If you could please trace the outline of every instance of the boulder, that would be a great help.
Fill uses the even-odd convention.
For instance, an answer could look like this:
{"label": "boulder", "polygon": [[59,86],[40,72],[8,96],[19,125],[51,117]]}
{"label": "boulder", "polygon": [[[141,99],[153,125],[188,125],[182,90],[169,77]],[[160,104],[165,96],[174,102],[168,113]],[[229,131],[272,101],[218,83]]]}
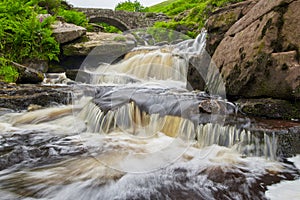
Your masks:
{"label": "boulder", "polygon": [[[90,66],[98,66],[100,62],[111,63],[128,52],[136,46],[134,38],[125,35],[108,33],[102,33],[88,32],[84,38],[77,42],[65,45],[62,48],[64,57],[61,63],[63,66],[65,61],[75,60],[79,58],[85,58],[85,64],[88,64]],[[68,65],[67,69],[73,69],[77,67],[71,67],[79,62],[74,63],[70,62],[71,63],[65,63]]]}
{"label": "boulder", "polygon": [[256,4],[258,0],[250,0],[246,1],[230,5],[219,9],[212,13],[212,14],[208,19],[205,25],[208,34],[206,48],[207,52],[212,56],[216,48],[224,37],[225,33],[228,31],[231,26],[241,18]]}
{"label": "boulder", "polygon": [[58,21],[54,24],[52,25],[53,31],[53,36],[55,37],[56,41],[62,44],[67,43],[79,38],[85,34],[86,34],[86,29],[80,26],[75,25]]}
{"label": "boulder", "polygon": [[267,97],[292,100],[300,97],[300,73],[299,54],[300,44],[298,35],[298,31],[300,26],[300,15],[296,14],[300,7],[300,0],[261,0],[247,12],[247,14],[231,26],[218,46],[215,51],[212,58],[219,69],[225,82],[227,95],[230,97],[235,97],[254,98]]}
{"label": "boulder", "polygon": [[75,43],[70,44],[63,46],[63,54],[66,56],[85,56],[89,55],[92,51],[93,50],[97,49],[97,51],[93,53],[97,53],[100,55],[106,55],[113,54],[121,52],[125,49],[131,49],[136,46],[135,45],[134,39],[127,36],[119,34],[106,33],[102,33],[88,32],[85,38]]}
{"label": "boulder", "polygon": [[14,62],[10,62],[17,68],[19,75],[17,81],[17,83],[28,84],[32,83],[33,84],[42,82],[44,78],[44,74],[41,72],[36,70]]}

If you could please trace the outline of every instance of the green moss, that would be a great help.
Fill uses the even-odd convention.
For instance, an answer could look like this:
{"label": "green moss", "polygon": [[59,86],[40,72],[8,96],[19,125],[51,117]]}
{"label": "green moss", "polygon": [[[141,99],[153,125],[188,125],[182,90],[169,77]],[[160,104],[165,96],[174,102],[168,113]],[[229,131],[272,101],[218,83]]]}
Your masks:
{"label": "green moss", "polygon": [[229,12],[218,16],[214,19],[213,23],[215,27],[220,27],[226,25],[224,26],[229,26],[233,24],[231,23],[234,23],[238,18],[237,14],[233,12]]}

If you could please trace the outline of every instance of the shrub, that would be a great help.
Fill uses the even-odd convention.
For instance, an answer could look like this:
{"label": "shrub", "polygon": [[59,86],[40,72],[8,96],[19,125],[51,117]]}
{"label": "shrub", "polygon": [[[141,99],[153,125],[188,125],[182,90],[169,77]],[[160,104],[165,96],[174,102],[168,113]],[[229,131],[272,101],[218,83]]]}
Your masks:
{"label": "shrub", "polygon": [[58,14],[58,15],[63,17],[67,23],[71,23],[75,24],[79,26],[88,27],[88,22],[87,18],[84,13],[75,11],[76,10],[71,10],[59,9]]}
{"label": "shrub", "polygon": [[17,69],[13,66],[9,64],[6,60],[0,57],[0,81],[3,82],[16,82],[16,79],[17,81],[19,75]]}
{"label": "shrub", "polygon": [[144,12],[148,11],[148,8],[144,7],[141,3],[136,0],[133,2],[129,1],[131,0],[126,0],[128,1],[118,3],[115,8],[115,10],[121,10],[133,12]]}
{"label": "shrub", "polygon": [[4,60],[12,61],[21,63],[26,59],[58,60],[58,55],[60,51],[59,45],[52,36],[52,31],[50,27],[51,23],[54,21],[54,17],[50,17],[44,20],[39,20],[37,16],[38,12],[42,10],[38,5],[34,5],[35,1],[21,0],[17,1],[11,0],[4,0],[0,2],[0,57],[1,79],[7,81],[14,81],[16,76],[16,70],[6,62]]}

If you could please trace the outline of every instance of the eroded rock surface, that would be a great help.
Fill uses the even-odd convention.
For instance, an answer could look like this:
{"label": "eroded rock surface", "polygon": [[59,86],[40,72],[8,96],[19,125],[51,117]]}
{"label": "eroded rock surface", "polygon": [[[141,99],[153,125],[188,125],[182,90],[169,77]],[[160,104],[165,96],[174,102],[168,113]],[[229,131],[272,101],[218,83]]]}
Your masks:
{"label": "eroded rock surface", "polygon": [[[257,3],[240,19],[230,27],[213,53],[213,60],[221,72],[225,82],[226,86],[227,95],[237,97],[256,98],[263,97],[267,97],[292,100],[300,97],[300,72],[299,55],[300,43],[298,31],[300,26],[300,17],[295,11],[300,9],[300,0],[288,0],[262,1],[262,0]],[[217,18],[225,20],[221,17],[225,17],[229,14],[225,12],[217,14]],[[242,10],[246,5],[250,6],[253,2],[245,2],[238,10]],[[209,43],[213,42],[209,40]]]}
{"label": "eroded rock surface", "polygon": [[73,41],[74,40],[79,38],[85,34],[86,34],[86,29],[80,26],[74,25],[76,24],[71,24],[59,21],[52,25],[53,31],[53,35],[57,41],[58,42],[62,44]]}

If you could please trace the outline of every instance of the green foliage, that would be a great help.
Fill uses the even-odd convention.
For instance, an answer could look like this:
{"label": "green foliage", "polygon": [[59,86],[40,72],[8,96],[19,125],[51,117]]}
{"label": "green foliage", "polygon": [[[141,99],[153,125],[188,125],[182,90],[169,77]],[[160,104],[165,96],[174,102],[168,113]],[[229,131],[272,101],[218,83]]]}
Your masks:
{"label": "green foliage", "polygon": [[[57,15],[61,15],[68,22],[87,27],[88,22],[85,15],[70,9],[70,6],[63,0],[2,0],[0,3],[0,80],[7,82],[14,82],[17,76],[17,72],[14,67],[10,65],[10,61],[21,63],[27,60],[34,60],[38,59],[45,60],[58,60],[58,56],[60,52],[60,47],[52,35],[52,30],[50,26],[54,23]],[[46,14],[48,13],[53,15],[53,17],[46,17],[48,18],[39,17],[38,14]]]}
{"label": "green foliage", "polygon": [[121,2],[116,5],[115,10],[121,10],[133,12],[147,12],[148,10],[148,8],[144,7],[141,3],[136,0],[133,2],[130,1],[132,0],[126,0],[128,1]]}
{"label": "green foliage", "polygon": [[151,27],[147,29],[147,33],[150,34],[154,39],[156,44],[157,43],[162,42],[166,42],[170,43],[175,41],[178,40],[185,40],[190,39],[189,37],[183,34],[170,29],[163,28],[159,28]]}
{"label": "green foliage", "polygon": [[75,24],[79,26],[87,27],[88,26],[88,22],[87,18],[84,13],[73,10],[71,10],[59,9],[58,14],[60,16],[62,16],[67,23],[71,23]]}
{"label": "green foliage", "polygon": [[17,69],[13,66],[8,63],[8,61],[0,57],[0,82],[8,82],[6,83],[15,82],[18,78],[18,74],[19,76]]}
{"label": "green foliage", "polygon": [[244,1],[242,0],[169,0],[159,4],[149,7],[149,12],[161,12],[173,18],[170,22],[157,22],[154,27],[159,27],[170,28],[175,30],[180,29],[186,29],[186,34],[190,36],[190,37],[194,37],[198,35],[204,25],[204,24],[210,13],[211,13],[220,7],[224,6],[230,3],[234,3]]}
{"label": "green foliage", "polygon": [[104,32],[109,33],[122,33],[122,31],[117,28],[117,27],[106,24],[108,23],[101,22],[103,23],[98,23],[104,28]]}
{"label": "green foliage", "polygon": [[34,7],[25,4],[26,0],[15,1],[13,0],[6,0],[0,3],[0,19],[1,17],[0,26],[0,44],[1,42],[0,51],[1,57],[18,62],[22,62],[26,58],[44,59],[49,60],[57,59],[57,55],[59,52],[59,45],[52,36],[52,32],[50,28],[49,28],[54,19],[50,17],[44,20],[38,19],[36,11]]}

